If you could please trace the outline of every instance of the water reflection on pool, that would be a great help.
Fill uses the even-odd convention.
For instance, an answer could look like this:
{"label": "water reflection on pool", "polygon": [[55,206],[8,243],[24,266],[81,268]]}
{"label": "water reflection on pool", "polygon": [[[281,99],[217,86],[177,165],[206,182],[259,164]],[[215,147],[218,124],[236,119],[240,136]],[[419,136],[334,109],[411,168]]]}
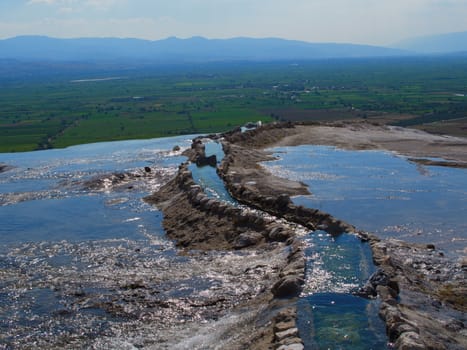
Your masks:
{"label": "water reflection on pool", "polygon": [[348,222],[361,229],[376,233],[380,237],[395,237],[412,242],[433,243],[448,254],[455,255],[462,254],[467,245],[467,220],[467,169],[462,169],[434,166],[423,166],[410,162],[404,157],[387,152],[377,151],[348,151],[326,146],[302,145],[304,146],[275,148],[272,150],[279,159],[265,164],[276,175],[301,181],[308,185],[312,196],[295,197],[294,203],[320,209]]}
{"label": "water reflection on pool", "polygon": [[[158,236],[165,235],[161,224],[162,216],[158,211],[141,200],[144,196],[161,186],[161,178],[174,174],[178,165],[186,158],[169,150],[177,144],[187,147],[190,143],[189,136],[163,139],[114,142],[101,143],[71,147],[66,149],[20,153],[0,154],[0,162],[10,165],[12,169],[0,175],[0,220],[3,224],[0,228],[0,252],[8,251],[9,246],[26,242],[55,241],[64,240],[71,241],[96,240],[113,238],[146,239],[144,235],[148,229]],[[121,186],[107,187],[112,185],[109,179],[113,173],[133,173],[137,174],[123,181]],[[153,176],[145,176],[144,166],[153,167]]]}
{"label": "water reflection on pool", "polygon": [[376,350],[387,348],[387,340],[382,322],[378,317],[378,303],[348,294],[327,292],[314,294],[299,300],[298,305],[298,324],[301,336],[309,350],[329,349]]}

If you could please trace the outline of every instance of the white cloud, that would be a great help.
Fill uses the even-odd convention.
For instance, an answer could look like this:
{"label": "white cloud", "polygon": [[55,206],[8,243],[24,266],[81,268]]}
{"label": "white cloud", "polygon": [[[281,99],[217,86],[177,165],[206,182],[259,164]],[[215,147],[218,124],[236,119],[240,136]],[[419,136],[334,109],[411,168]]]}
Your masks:
{"label": "white cloud", "polygon": [[29,0],[27,4],[29,5],[40,4],[45,4],[50,5],[55,4],[63,1],[61,0]]}
{"label": "white cloud", "polygon": [[[13,30],[6,31],[6,27],[16,26],[18,33],[24,33],[28,29],[28,34],[40,34],[63,37],[70,36],[113,36],[157,39],[173,35],[183,37],[198,35],[214,38],[222,38],[240,36],[265,37],[279,37],[319,42],[345,42],[386,45],[410,37],[437,33],[467,30],[467,0],[394,0],[388,1],[372,0],[240,0],[28,0],[29,6],[23,6],[20,13],[6,17],[0,15],[0,35],[4,37],[12,34]],[[23,22],[14,23],[12,18],[23,18]]]}
{"label": "white cloud", "polygon": [[84,3],[85,6],[92,7],[96,9],[105,10],[111,9],[112,7],[121,3],[125,3],[127,1],[123,0],[86,0]]}
{"label": "white cloud", "polygon": [[30,5],[54,5],[59,6],[62,10],[63,8],[80,7],[87,7],[97,9],[109,9],[116,5],[120,3],[126,3],[128,0],[29,0],[27,4]]}
{"label": "white cloud", "polygon": [[92,37],[110,37],[133,38],[139,38],[151,40],[164,38],[175,35],[182,37],[192,37],[190,25],[176,20],[170,17],[150,18],[139,17],[123,19],[96,19],[78,18],[70,19],[49,17],[27,23],[7,22],[0,22],[0,32],[4,38],[22,35],[28,35],[32,34],[63,38]]}
{"label": "white cloud", "polygon": [[68,15],[73,13],[76,11],[71,7],[63,7],[58,10],[59,15],[60,14],[64,14]]}

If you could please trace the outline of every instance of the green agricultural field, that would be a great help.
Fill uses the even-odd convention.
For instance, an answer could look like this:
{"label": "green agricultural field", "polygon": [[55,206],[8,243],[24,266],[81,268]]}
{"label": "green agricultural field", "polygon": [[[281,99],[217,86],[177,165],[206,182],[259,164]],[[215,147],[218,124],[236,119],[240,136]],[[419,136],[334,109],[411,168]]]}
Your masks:
{"label": "green agricultural field", "polygon": [[463,122],[467,116],[467,57],[437,57],[433,58],[413,58],[334,60],[291,63],[217,63],[172,67],[142,66],[131,67],[65,68],[61,65],[55,69],[53,63],[35,74],[20,74],[14,78],[0,76],[0,152],[10,152],[69,146],[76,144],[102,141],[158,137],[185,134],[221,132],[251,121],[297,120],[305,122],[351,118],[383,120],[405,126],[417,127],[434,132],[467,136],[467,131]]}

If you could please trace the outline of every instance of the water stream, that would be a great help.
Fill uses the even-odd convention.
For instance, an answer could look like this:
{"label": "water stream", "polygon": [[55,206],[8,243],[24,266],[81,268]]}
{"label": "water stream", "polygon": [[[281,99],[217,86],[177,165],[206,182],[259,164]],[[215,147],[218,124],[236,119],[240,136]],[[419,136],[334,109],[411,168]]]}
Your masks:
{"label": "water stream", "polygon": [[[208,166],[199,167],[194,164],[190,164],[189,169],[192,173],[193,178],[203,189],[206,194],[210,197],[221,200],[234,205],[238,205],[238,202],[233,198],[230,195],[226,190],[224,184],[217,174],[215,168]],[[220,163],[224,157],[224,153],[222,149],[222,145],[220,143],[213,141],[207,141],[205,144],[205,150],[206,156],[216,155],[217,162]]]}
{"label": "water stream", "polygon": [[308,349],[385,349],[387,342],[384,323],[378,316],[378,301],[365,299],[351,294],[364,284],[368,278],[375,270],[369,245],[352,234],[343,234],[334,236],[321,231],[315,231],[302,238],[306,247],[305,251],[307,259],[305,287],[298,302],[298,325],[300,334]]}

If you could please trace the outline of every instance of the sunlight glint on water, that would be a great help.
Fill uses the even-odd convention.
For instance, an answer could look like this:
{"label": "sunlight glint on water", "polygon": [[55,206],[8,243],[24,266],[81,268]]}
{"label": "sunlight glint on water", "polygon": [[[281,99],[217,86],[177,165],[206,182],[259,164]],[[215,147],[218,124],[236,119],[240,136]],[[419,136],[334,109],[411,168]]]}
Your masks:
{"label": "sunlight glint on water", "polygon": [[376,151],[346,151],[327,146],[302,145],[304,146],[276,148],[272,150],[280,160],[264,163],[274,174],[303,182],[310,187],[311,196],[294,197],[294,202],[305,206],[320,209],[354,225],[359,229],[375,233],[381,237],[396,237],[410,242],[431,243],[453,256],[459,256],[467,246],[467,240],[463,233],[467,231],[467,169],[417,165],[408,161],[403,157],[388,152]]}

